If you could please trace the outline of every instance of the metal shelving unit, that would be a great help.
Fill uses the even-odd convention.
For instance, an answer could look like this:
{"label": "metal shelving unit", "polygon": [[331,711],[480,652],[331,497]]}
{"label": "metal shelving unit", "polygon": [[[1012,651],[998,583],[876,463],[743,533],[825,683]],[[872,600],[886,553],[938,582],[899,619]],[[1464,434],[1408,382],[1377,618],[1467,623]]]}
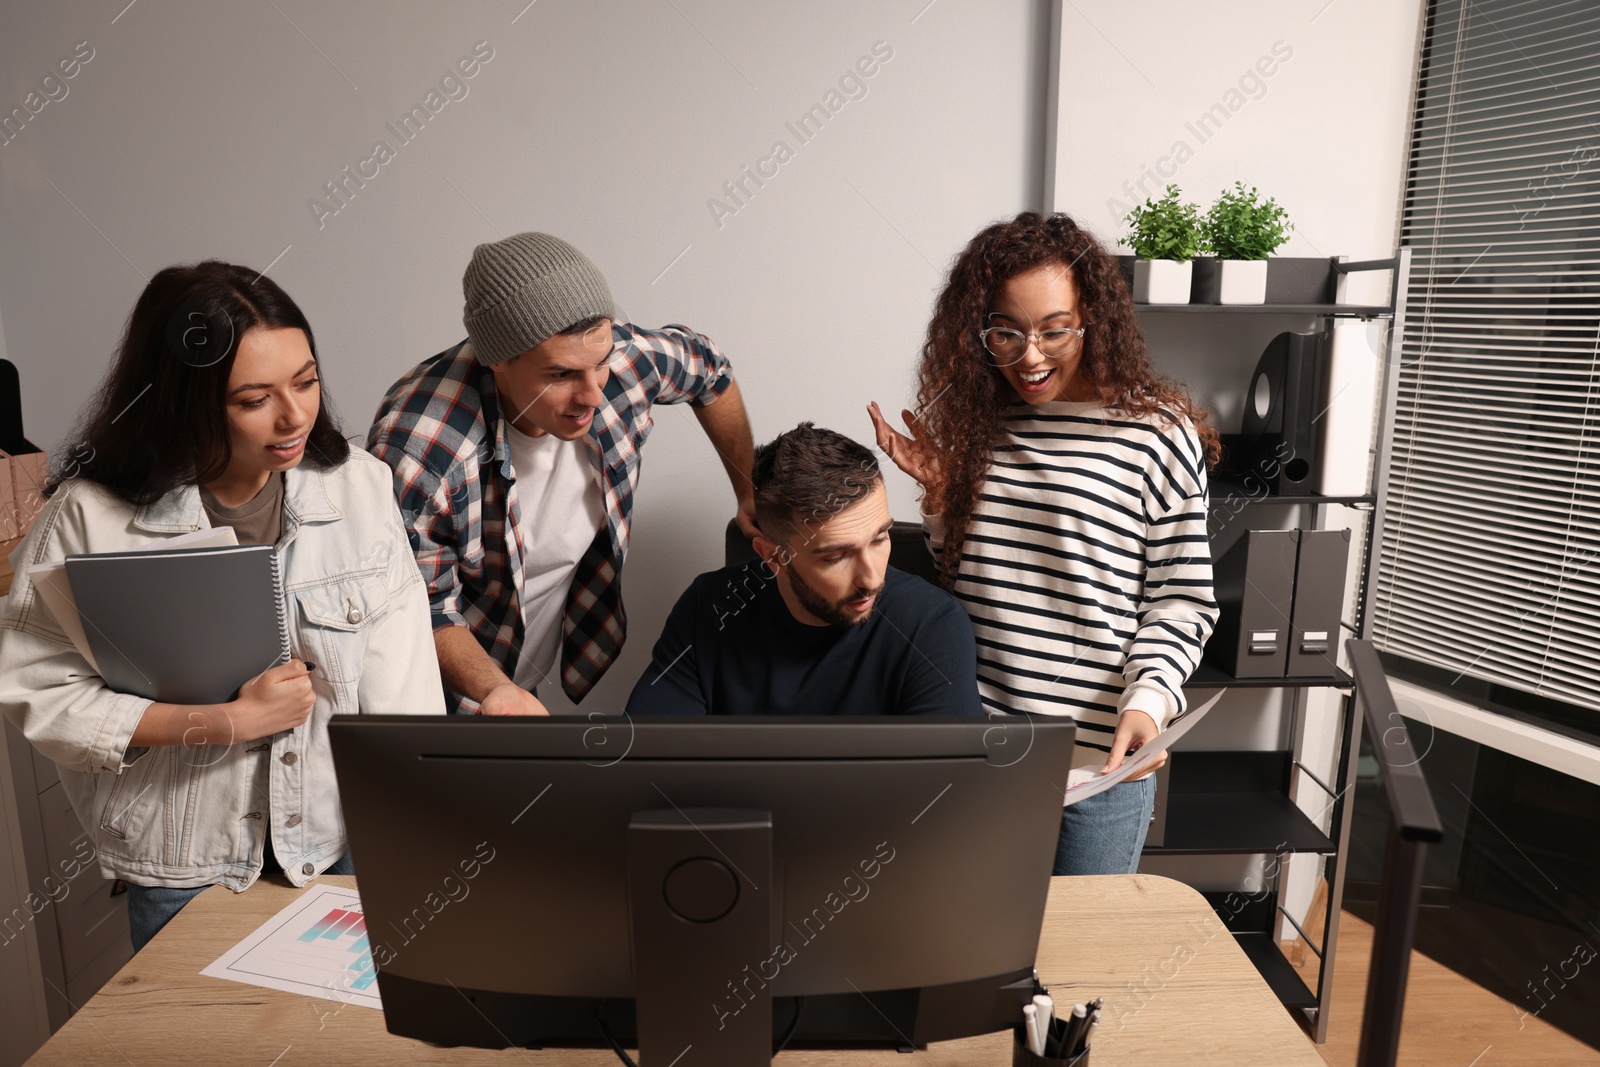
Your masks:
{"label": "metal shelving unit", "polygon": [[1354,684],[1349,674],[1341,670],[1327,676],[1299,676],[1236,678],[1207,662],[1203,662],[1189,678],[1186,688],[1303,688],[1328,687],[1349,690]]}
{"label": "metal shelving unit", "polygon": [[[1277,857],[1269,892],[1205,894],[1276,995],[1319,1044],[1326,1039],[1332,975],[1353,805],[1348,802],[1359,746],[1360,717],[1353,712],[1353,679],[1343,669],[1325,677],[1235,678],[1205,662],[1192,675],[1186,688],[1279,688],[1293,691],[1288,747],[1269,751],[1185,751],[1175,754],[1166,785],[1165,826],[1161,844],[1144,850],[1150,856],[1257,854]],[[1325,522],[1324,506],[1344,505],[1366,512],[1354,621],[1343,624],[1352,636],[1365,637],[1374,549],[1381,526],[1397,375],[1394,355],[1400,351],[1411,251],[1401,248],[1393,258],[1355,262],[1332,259],[1292,259],[1275,262],[1269,277],[1268,304],[1249,306],[1197,305],[1137,305],[1140,314],[1316,316],[1328,331],[1337,318],[1393,319],[1379,382],[1379,406],[1370,494],[1351,496],[1281,496],[1253,492],[1237,479],[1218,478],[1212,485],[1212,508],[1309,507],[1305,527],[1318,529]],[[1317,991],[1312,992],[1280,950],[1275,932],[1280,917],[1305,937],[1305,932],[1283,907],[1281,889],[1286,856],[1297,853],[1322,854],[1328,888],[1322,944],[1304,938],[1319,959]],[[1324,782],[1294,757],[1294,727],[1305,710],[1305,692],[1319,686],[1342,690],[1340,746],[1333,783]],[[1339,302],[1340,281],[1350,273],[1391,270],[1390,302],[1380,307]],[[1331,815],[1328,833],[1302,812],[1292,796],[1296,782],[1308,782],[1328,796]]]}
{"label": "metal shelving unit", "polygon": [[1272,303],[1259,305],[1209,305],[1197,304],[1175,305],[1137,305],[1141,314],[1214,314],[1220,311],[1229,314],[1260,315],[1313,315],[1322,317],[1375,318],[1389,318],[1392,310],[1387,306],[1375,306],[1311,303]]}

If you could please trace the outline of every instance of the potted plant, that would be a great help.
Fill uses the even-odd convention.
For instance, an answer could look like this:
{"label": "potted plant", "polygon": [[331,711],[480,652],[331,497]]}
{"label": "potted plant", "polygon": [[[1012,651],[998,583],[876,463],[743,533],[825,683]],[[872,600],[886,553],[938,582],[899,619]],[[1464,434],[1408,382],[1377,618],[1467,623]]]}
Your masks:
{"label": "potted plant", "polygon": [[[1288,239],[1292,226],[1284,209],[1271,198],[1263,200],[1255,187],[1247,188],[1237,180],[1233,189],[1223,191],[1204,217],[1204,243],[1216,260],[1202,268],[1197,284],[1197,300],[1228,305],[1264,304],[1265,300],[1269,256]],[[1203,277],[1215,269],[1215,280]]]}
{"label": "potted plant", "polygon": [[1177,185],[1168,185],[1161,200],[1148,199],[1126,216],[1133,230],[1126,242],[1135,252],[1133,295],[1134,302],[1153,304],[1188,304],[1190,299],[1194,257],[1201,248],[1202,234],[1197,207],[1181,202]]}

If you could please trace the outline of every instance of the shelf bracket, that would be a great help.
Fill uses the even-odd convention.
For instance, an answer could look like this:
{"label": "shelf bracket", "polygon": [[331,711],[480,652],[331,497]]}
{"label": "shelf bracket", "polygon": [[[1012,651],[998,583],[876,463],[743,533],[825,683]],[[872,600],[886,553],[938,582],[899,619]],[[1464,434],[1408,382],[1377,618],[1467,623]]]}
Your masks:
{"label": "shelf bracket", "polygon": [[1291,762],[1304,776],[1308,778],[1317,785],[1327,794],[1331,797],[1337,797],[1335,790],[1325,783],[1312,772],[1299,760],[1295,760]]}
{"label": "shelf bracket", "polygon": [[1398,256],[1389,258],[1360,261],[1335,261],[1334,268],[1337,272],[1343,274],[1379,270],[1390,270],[1398,268]]}
{"label": "shelf bracket", "polygon": [[1297,932],[1306,943],[1307,947],[1317,956],[1319,960],[1323,959],[1323,952],[1317,948],[1307,933],[1286,909],[1280,903],[1275,905],[1276,909],[1282,916]]}

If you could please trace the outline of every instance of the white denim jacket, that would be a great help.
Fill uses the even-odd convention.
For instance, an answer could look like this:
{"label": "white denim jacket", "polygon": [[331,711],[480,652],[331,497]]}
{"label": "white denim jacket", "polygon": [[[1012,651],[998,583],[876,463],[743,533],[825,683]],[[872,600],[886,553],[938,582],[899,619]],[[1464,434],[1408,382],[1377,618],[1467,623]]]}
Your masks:
{"label": "white denim jacket", "polygon": [[301,885],[340,858],[347,845],[326,728],[332,714],[369,713],[444,714],[443,694],[424,587],[400,521],[389,467],[357,448],[337,469],[322,471],[303,466],[287,471],[283,529],[278,545],[288,599],[293,656],[314,663],[315,706],[306,724],[271,737],[228,745],[129,748],[129,741],[150,700],[110,690],[63,632],[27,577],[27,567],[77,553],[125,550],[208,526],[197,487],[185,487],[138,509],[93,482],[71,480],[59,487],[11,559],[16,575],[0,621],[0,711],[45,755],[58,764],[68,797],[97,850],[102,874],[149,886],[192,887],[219,883],[239,892],[251,885],[261,871],[268,818],[275,855],[292,884]]}

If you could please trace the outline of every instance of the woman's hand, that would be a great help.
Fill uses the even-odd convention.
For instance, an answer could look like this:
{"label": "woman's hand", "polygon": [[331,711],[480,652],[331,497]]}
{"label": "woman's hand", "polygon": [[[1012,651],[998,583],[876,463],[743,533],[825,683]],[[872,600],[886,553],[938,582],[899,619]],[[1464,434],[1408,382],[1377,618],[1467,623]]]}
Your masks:
{"label": "woman's hand", "polygon": [[868,404],[868,412],[874,424],[878,446],[902,471],[918,482],[926,494],[936,499],[943,483],[943,473],[937,450],[928,440],[922,424],[910,410],[902,410],[903,419],[911,432],[909,436],[891,427],[883,417],[876,401]]}
{"label": "woman's hand", "polygon": [[[1125,756],[1133,754],[1144,745],[1158,736],[1159,730],[1154,720],[1148,713],[1134,709],[1126,709],[1121,714],[1112,740],[1108,760],[1099,773],[1106,774],[1113,772],[1124,762]],[[1166,763],[1169,754],[1162,751],[1146,770],[1126,780],[1136,781],[1153,773]]]}
{"label": "woman's hand", "polygon": [[227,708],[233,729],[233,741],[249,741],[292,729],[307,722],[315,703],[315,695],[309,679],[314,667],[302,661],[292,660],[263,672],[243,685],[238,698]]}

